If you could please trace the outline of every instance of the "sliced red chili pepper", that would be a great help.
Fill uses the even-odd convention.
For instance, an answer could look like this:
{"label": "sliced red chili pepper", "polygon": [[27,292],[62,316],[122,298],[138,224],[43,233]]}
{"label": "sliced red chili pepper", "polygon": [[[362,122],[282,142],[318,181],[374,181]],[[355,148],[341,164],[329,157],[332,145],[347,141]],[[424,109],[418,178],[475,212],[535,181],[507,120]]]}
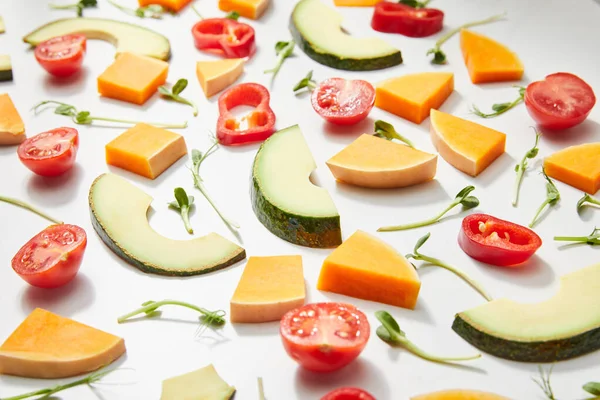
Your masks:
{"label": "sliced red chili pepper", "polygon": [[424,37],[432,35],[442,30],[444,14],[441,10],[430,8],[415,8],[402,4],[383,1],[379,3],[375,6],[374,12],[371,23],[373,29],[381,32],[390,33],[397,33],[411,37]]}
{"label": "sliced red chili pepper", "polygon": [[[242,144],[251,142],[262,141],[266,139],[273,134],[275,130],[274,126],[276,118],[269,104],[270,98],[269,91],[262,85],[255,83],[243,83],[232,87],[225,91],[219,98],[218,103],[220,115],[217,122],[217,138],[221,144],[230,145]],[[231,109],[243,105],[250,106],[256,109],[242,118],[237,118],[231,113]]]}
{"label": "sliced red chili pepper", "polygon": [[481,262],[499,266],[511,266],[523,263],[531,257],[542,244],[541,238],[533,231],[526,227],[485,214],[472,214],[463,219],[461,230],[459,234],[458,241],[461,248],[467,255]]}
{"label": "sliced red chili pepper", "polygon": [[238,22],[234,20],[226,18],[211,18],[200,21],[194,25],[192,29],[195,45],[198,49],[216,52],[228,58],[238,58],[249,57],[254,54],[256,49],[255,38],[255,31],[250,25]]}

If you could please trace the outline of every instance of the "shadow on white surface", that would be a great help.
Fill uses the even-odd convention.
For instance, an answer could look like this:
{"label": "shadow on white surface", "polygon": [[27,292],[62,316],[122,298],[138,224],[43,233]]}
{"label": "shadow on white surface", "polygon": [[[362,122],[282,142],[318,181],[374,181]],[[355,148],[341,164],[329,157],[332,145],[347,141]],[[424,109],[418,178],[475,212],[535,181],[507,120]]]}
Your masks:
{"label": "shadow on white surface", "polygon": [[563,147],[592,142],[596,142],[600,141],[600,123],[586,118],[584,122],[574,127],[564,130],[555,131],[544,129],[537,127],[537,128],[542,134],[541,140]]}
{"label": "shadow on white surface", "polygon": [[27,183],[27,192],[32,201],[38,204],[46,206],[53,206],[65,204],[71,201],[79,191],[83,178],[83,171],[81,165],[76,163],[73,168],[61,175],[54,177],[44,177],[31,173]]}
{"label": "shadow on white surface", "polygon": [[[47,73],[43,81],[43,86],[46,91],[60,93],[61,97],[68,95],[73,95],[85,92],[86,87],[83,83],[88,79],[90,79],[90,71],[85,65],[73,75],[66,77],[57,77]],[[85,108],[81,109],[79,104],[72,104],[81,110],[86,110]],[[39,101],[46,100],[52,100],[50,99],[39,99]],[[46,112],[50,113],[52,111],[48,110]]]}
{"label": "shadow on white surface", "polygon": [[[461,362],[430,362],[437,365],[443,367],[455,368],[474,373],[483,374],[487,374],[487,371],[475,365],[477,362],[477,358],[476,360]],[[419,358],[401,346],[388,346],[388,356],[391,361],[398,362],[405,362],[406,358]],[[452,349],[448,352],[440,353],[435,354],[442,357],[449,357],[460,356],[459,354],[451,353]],[[477,350],[471,350],[475,355]],[[421,350],[428,351],[427,349],[423,349]],[[377,340],[381,340],[378,337]],[[424,361],[429,362],[431,361]]]}
{"label": "shadow on white surface", "polygon": [[[143,186],[148,187],[155,188],[160,186],[171,177],[178,172],[180,168],[185,168],[185,166],[191,164],[189,154],[186,154],[163,172],[163,173],[153,180],[134,173],[121,168],[110,165],[107,165],[109,172],[120,176],[132,182],[137,186],[141,186],[143,191]],[[189,174],[189,181],[192,185],[193,179],[190,171]]]}
{"label": "shadow on white surface", "polygon": [[585,221],[590,221],[596,216],[597,218],[599,211],[600,213],[600,207],[598,206],[592,205],[588,205],[583,208],[579,210],[577,210],[577,213],[582,220]]}
{"label": "shadow on white surface", "polygon": [[349,198],[363,204],[378,205],[394,205],[395,202],[398,207],[408,207],[432,203],[451,198],[436,179],[422,184],[409,187],[393,189],[374,189],[366,188],[350,185],[336,180],[335,193]]}
{"label": "shadow on white surface", "polygon": [[368,117],[357,124],[347,126],[341,125],[336,125],[323,120],[322,125],[322,130],[325,137],[328,141],[345,145],[347,145],[363,134],[369,134],[374,132],[374,125],[375,121],[372,117]]}
{"label": "shadow on white surface", "polygon": [[[459,106],[465,102],[463,96],[457,91],[455,89],[452,93],[439,109],[439,111],[450,114],[455,114],[455,112],[459,107]],[[427,117],[427,124],[425,126],[429,132],[430,126],[430,121]]]}
{"label": "shadow on white surface", "polygon": [[509,153],[505,152],[499,157],[481,173],[477,176],[476,181],[474,184],[477,187],[487,188],[487,187],[496,182],[497,183],[499,177],[508,170],[514,170],[514,166],[517,162]]}
{"label": "shadow on white surface", "polygon": [[[550,265],[536,254],[527,261],[527,262],[520,266],[511,268],[494,266],[472,260],[481,267],[480,268],[483,273],[490,275],[495,279],[507,282],[513,285],[532,288],[543,288],[552,285],[555,279],[555,273]],[[500,293],[495,293],[495,298],[500,298],[505,297]]]}
{"label": "shadow on white surface", "polygon": [[278,336],[279,334],[280,323],[276,321],[277,322],[272,322],[256,324],[252,324],[236,323],[232,325],[237,334],[241,336]]}
{"label": "shadow on white surface", "polygon": [[[369,392],[379,400],[390,400],[394,398],[386,381],[382,372],[377,365],[359,356],[359,358],[340,370],[329,373],[315,373],[298,366],[296,370],[295,379],[295,392],[301,396],[298,398],[315,398],[314,393],[319,391],[319,396],[323,396],[328,392],[334,389],[345,386],[359,387]],[[308,396],[309,392],[312,396]]]}
{"label": "shadow on white surface", "polygon": [[91,281],[85,274],[80,272],[73,281],[61,287],[52,289],[44,289],[31,286],[25,286],[21,296],[21,308],[27,315],[36,308],[41,308],[50,311],[59,315],[68,317],[77,312],[85,311],[94,302],[95,296],[95,290]]}

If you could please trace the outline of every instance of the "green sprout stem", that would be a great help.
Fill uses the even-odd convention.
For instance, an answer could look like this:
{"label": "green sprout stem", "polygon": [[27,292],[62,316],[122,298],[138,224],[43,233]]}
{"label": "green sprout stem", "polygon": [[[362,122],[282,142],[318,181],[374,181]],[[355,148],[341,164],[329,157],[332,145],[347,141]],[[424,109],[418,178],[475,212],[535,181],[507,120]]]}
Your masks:
{"label": "green sprout stem", "polygon": [[578,211],[584,207],[586,205],[590,204],[598,206],[600,206],[600,200],[597,199],[586,193],[585,192],[583,196],[577,203],[577,209]]}
{"label": "green sprout stem", "polygon": [[592,245],[600,245],[600,229],[595,227],[591,233],[587,236],[555,236],[553,239],[556,241],[561,241],[578,243],[582,243]]}
{"label": "green sprout stem", "polygon": [[292,55],[295,46],[295,42],[296,41],[292,40],[288,42],[278,42],[276,45],[276,51],[278,58],[275,67],[268,69],[263,72],[266,74],[272,74],[272,79],[276,79],[275,78],[282,66],[285,60]]}
{"label": "green sprout stem", "polygon": [[493,104],[492,108],[493,112],[489,113],[483,113],[477,106],[473,105],[471,112],[476,115],[483,118],[492,118],[501,115],[506,112],[523,102],[526,88],[519,86],[513,86],[519,89],[519,97],[511,102],[499,103]]}
{"label": "green sprout stem", "polygon": [[185,302],[173,300],[163,300],[157,302],[153,301],[149,301],[142,304],[142,307],[121,316],[117,318],[118,323],[122,323],[131,318],[140,314],[153,315],[159,307],[167,305],[181,306],[196,311],[201,314],[202,314],[203,322],[209,325],[220,325],[225,324],[224,311],[210,311],[204,308]]}
{"label": "green sprout stem", "polygon": [[552,371],[554,366],[551,366],[547,373],[542,367],[543,366],[538,365],[538,369],[540,374],[540,378],[531,378],[540,388],[548,399],[549,400],[557,400],[554,395],[550,380]]}
{"label": "green sprout stem", "polygon": [[38,396],[43,396],[38,399],[45,399],[49,398],[55,394],[62,391],[78,386],[85,385],[91,385],[96,382],[97,382],[107,375],[115,371],[114,369],[110,370],[100,371],[91,374],[84,378],[62,385],[57,385],[52,387],[30,392],[20,395],[8,397],[5,397],[0,400],[20,400],[27,399]]}
{"label": "green sprout stem", "polygon": [[545,172],[544,168],[542,168],[542,173],[547,182],[546,187],[546,198],[537,210],[535,215],[531,222],[530,221],[529,227],[532,228],[537,222],[540,215],[547,205],[551,207],[558,203],[560,199],[560,194],[553,181],[549,178]]}
{"label": "green sprout stem", "polygon": [[187,122],[179,124],[164,123],[158,122],[150,122],[130,120],[101,117],[90,117],[90,120],[113,122],[118,123],[122,123],[135,125],[136,124],[143,123],[154,126],[158,127],[176,129],[183,129],[187,127]]}
{"label": "green sprout stem", "polygon": [[394,139],[398,140],[404,143],[411,148],[415,148],[414,144],[407,138],[396,131],[393,125],[385,121],[381,120],[376,120],[374,126],[375,137],[376,136],[390,141]]}
{"label": "green sprout stem", "polygon": [[264,388],[263,379],[262,377],[258,377],[257,380],[258,384],[259,396],[259,400],[266,400],[264,392]]}
{"label": "green sprout stem", "polygon": [[152,4],[147,6],[135,8],[131,8],[120,4],[113,0],[108,0],[108,2],[114,6],[127,14],[141,18],[149,17],[155,19],[161,19],[163,14],[165,13],[165,9],[161,6],[157,4]]}
{"label": "green sprout stem", "polygon": [[14,205],[28,210],[42,217],[55,224],[63,224],[63,222],[56,219],[52,217],[40,210],[27,203],[20,200],[8,197],[2,196],[0,194],[0,201]]}
{"label": "green sprout stem", "polygon": [[536,157],[538,153],[538,145],[541,134],[536,131],[536,136],[534,145],[523,157],[520,162],[516,167],[516,178],[514,186],[512,205],[517,206],[519,198],[520,189],[525,172],[528,166],[528,159],[532,159]]}
{"label": "green sprout stem", "polygon": [[197,6],[193,5],[191,6],[194,12],[196,13],[200,20],[204,20],[205,19],[196,7]]}

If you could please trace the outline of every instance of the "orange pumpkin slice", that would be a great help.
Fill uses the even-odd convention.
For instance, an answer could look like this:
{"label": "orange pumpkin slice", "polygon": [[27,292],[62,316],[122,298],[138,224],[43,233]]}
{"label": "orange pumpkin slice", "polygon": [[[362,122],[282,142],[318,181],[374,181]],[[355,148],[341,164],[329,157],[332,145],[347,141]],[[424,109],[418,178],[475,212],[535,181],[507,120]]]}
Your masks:
{"label": "orange pumpkin slice", "polygon": [[363,134],[351,144],[327,161],[327,165],[337,180],[357,186],[373,188],[396,188],[419,184],[433,179],[436,173],[437,165],[437,156],[417,150],[405,145],[393,142],[367,134]]}
{"label": "orange pumpkin slice", "polygon": [[74,376],[97,370],[113,362],[125,352],[125,345],[123,339],[69,319],[38,308],[31,313],[0,347],[0,374],[5,374],[31,378],[46,378],[50,379]]}
{"label": "orange pumpkin slice", "polygon": [[462,119],[452,115],[435,110],[431,110],[431,124],[430,128],[432,141],[441,156],[450,164],[459,170],[475,177],[484,170],[505,151],[506,134],[502,133],[476,123]]}
{"label": "orange pumpkin slice", "polygon": [[516,54],[500,43],[483,35],[479,34],[475,32],[463,29],[460,35],[460,43],[464,61],[466,65],[472,82],[479,83],[509,81],[520,80],[524,72],[524,67]]}
{"label": "orange pumpkin slice", "polygon": [[508,398],[491,393],[471,390],[461,390],[457,389],[455,390],[448,390],[442,391],[426,394],[411,397],[411,400],[510,400]]}
{"label": "orange pumpkin slice", "polygon": [[547,175],[551,177],[588,193],[595,194],[600,188],[600,143],[588,143],[580,145],[568,147],[551,155],[544,160],[544,165]]}

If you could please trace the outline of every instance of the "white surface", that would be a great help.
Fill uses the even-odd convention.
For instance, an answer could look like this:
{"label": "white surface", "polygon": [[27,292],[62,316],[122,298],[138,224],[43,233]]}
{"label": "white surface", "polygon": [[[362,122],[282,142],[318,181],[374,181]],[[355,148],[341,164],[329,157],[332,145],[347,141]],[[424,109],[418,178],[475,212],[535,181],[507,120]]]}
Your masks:
{"label": "white surface", "polygon": [[[182,279],[146,275],[121,261],[105,247],[91,227],[87,204],[88,188],[95,177],[110,170],[132,180],[155,197],[152,225],[163,235],[184,239],[188,237],[177,214],[166,207],[176,185],[193,192],[186,159],[180,161],[154,182],[105,166],[103,145],[125,129],[78,126],[82,143],[75,170],[54,180],[37,177],[19,163],[14,148],[0,148],[1,193],[27,200],[57,216],[86,229],[89,242],[81,271],[75,282],[56,290],[39,290],[28,286],[10,268],[10,259],[23,244],[48,224],[36,215],[0,203],[0,340],[6,338],[34,307],[42,307],[124,337],[129,352],[117,365],[136,369],[136,386],[98,386],[96,398],[86,386],[61,393],[63,400],[112,399],[159,399],[161,380],[213,363],[223,378],[238,389],[237,400],[257,399],[256,376],[263,376],[269,400],[316,399],[337,386],[352,385],[370,390],[379,400],[406,399],[412,395],[448,388],[486,389],[518,400],[543,399],[542,393],[530,379],[537,374],[536,365],[511,362],[488,356],[461,366],[438,365],[419,359],[403,350],[390,348],[375,336],[375,310],[390,310],[413,341],[436,354],[465,355],[476,351],[450,329],[455,313],[482,303],[482,298],[459,279],[442,270],[428,269],[421,272],[423,283],[417,308],[412,311],[316,291],[315,286],[322,261],[331,250],[308,249],[282,241],[265,229],[253,214],[249,198],[249,169],[259,144],[218,150],[202,167],[207,186],[224,210],[242,225],[241,234],[248,255],[302,254],[309,301],[351,301],[367,314],[373,327],[371,339],[359,360],[339,372],[323,376],[303,371],[286,355],[280,343],[277,324],[225,326],[220,341],[194,340],[195,315],[185,310],[166,309],[161,320],[147,320],[118,325],[115,318],[147,300],[182,299],[212,309],[227,309],[245,263],[209,275]],[[317,162],[316,181],[330,191],[341,215],[344,239],[358,229],[374,232],[378,226],[426,218],[443,208],[464,185],[474,184],[482,205],[477,210],[526,225],[546,195],[538,161],[525,178],[518,209],[510,205],[515,163],[533,143],[532,122],[523,105],[496,119],[481,121],[467,112],[472,102],[486,109],[493,103],[512,100],[517,92],[509,84],[471,85],[455,38],[445,45],[449,65],[433,67],[424,54],[435,38],[415,39],[372,32],[369,26],[371,9],[341,9],[346,19],[344,25],[355,35],[379,35],[403,50],[404,65],[376,72],[355,73],[333,70],[312,61],[299,50],[284,65],[272,88],[272,104],[279,129],[299,122]],[[507,153],[474,180],[440,160],[435,182],[404,190],[374,191],[336,184],[324,162],[360,134],[371,130],[374,119],[387,119],[425,151],[434,151],[428,136],[429,120],[417,126],[375,108],[366,122],[350,128],[329,127],[314,113],[306,95],[295,97],[290,88],[312,68],[317,80],[338,76],[376,81],[411,72],[443,70],[455,72],[456,91],[441,108],[507,133]],[[0,51],[12,56],[15,81],[0,84],[0,92],[8,91],[25,120],[29,136],[61,125],[74,126],[67,118],[48,111],[36,117],[28,110],[38,101],[55,98],[101,115],[137,119],[190,122],[184,133],[189,148],[205,149],[217,118],[216,98],[205,100],[195,77],[195,61],[210,58],[194,48],[190,28],[197,19],[191,8],[163,20],[141,20],[128,16],[101,0],[98,10],[84,10],[87,16],[108,17],[141,24],[164,33],[171,39],[173,54],[168,82],[185,77],[191,82],[184,94],[198,102],[201,114],[194,119],[188,107],[154,97],[143,108],[97,96],[95,77],[113,60],[113,46],[99,41],[90,41],[83,74],[71,82],[56,82],[41,69],[20,39],[26,33],[53,19],[73,16],[72,12],[47,10],[43,1],[3,1],[0,10],[6,22],[7,33],[0,36]],[[432,4],[446,11],[446,29],[508,10],[509,20],[475,29],[501,41],[518,53],[527,68],[523,84],[559,70],[578,74],[600,93],[600,76],[597,72],[600,7],[590,0],[580,0],[576,7],[565,7],[564,1],[511,1],[439,0]],[[478,264],[463,253],[455,242],[462,217],[454,216],[435,226],[405,232],[378,234],[405,254],[419,237],[431,230],[432,237],[422,250],[467,270],[495,296],[534,302],[554,294],[559,276],[598,261],[598,249],[582,246],[563,249],[552,241],[553,234],[588,234],[600,216],[599,212],[588,208],[580,218],[574,209],[581,192],[557,182],[563,200],[535,228],[545,242],[535,258],[524,269],[510,270]],[[274,42],[291,38],[286,26],[294,2],[281,0],[272,6],[261,21],[250,23],[256,28],[259,50],[247,66],[243,81],[254,81],[268,85],[269,77],[261,73],[275,61]],[[581,386],[587,381],[600,379],[598,352],[556,365],[552,379],[558,399],[584,398]],[[543,136],[539,159],[567,145],[600,140],[600,106],[596,106],[585,123],[567,132]],[[197,192],[198,208],[191,220],[198,236],[211,231],[236,239]],[[58,383],[1,376],[0,398]],[[215,1],[203,0],[198,6],[205,16],[219,16]]]}

